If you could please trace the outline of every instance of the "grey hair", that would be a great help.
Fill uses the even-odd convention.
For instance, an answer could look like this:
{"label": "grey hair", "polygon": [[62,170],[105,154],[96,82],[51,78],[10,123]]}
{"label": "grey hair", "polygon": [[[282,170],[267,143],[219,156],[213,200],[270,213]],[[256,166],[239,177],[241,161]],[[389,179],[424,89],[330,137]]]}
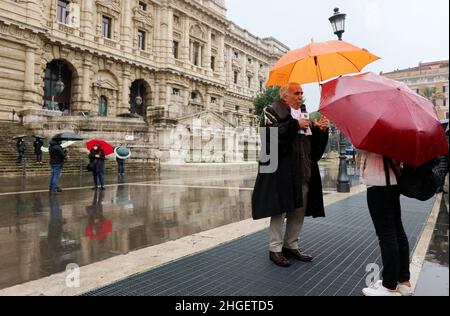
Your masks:
{"label": "grey hair", "polygon": [[291,87],[296,86],[300,86],[299,84],[295,83],[290,83],[280,88],[280,93],[279,91],[280,97],[280,99],[283,99],[289,94]]}

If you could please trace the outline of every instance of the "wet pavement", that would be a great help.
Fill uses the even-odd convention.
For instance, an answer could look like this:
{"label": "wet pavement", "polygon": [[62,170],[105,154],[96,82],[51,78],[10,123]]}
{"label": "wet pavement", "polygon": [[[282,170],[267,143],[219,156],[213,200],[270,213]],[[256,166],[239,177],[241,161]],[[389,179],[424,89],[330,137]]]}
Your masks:
{"label": "wet pavement", "polygon": [[[175,173],[167,172],[162,174],[145,175],[141,174],[131,174],[122,179],[112,176],[106,178],[107,188],[105,192],[92,191],[92,178],[87,174],[76,176],[63,176],[59,185],[65,190],[62,194],[55,196],[48,196],[48,177],[8,178],[0,178],[0,289],[40,278],[64,271],[68,263],[74,263],[83,266],[135,250],[163,243],[183,237],[247,219],[251,217],[251,197],[256,175],[252,172],[232,175],[226,172]],[[325,190],[334,190],[337,170],[327,168],[322,170]]]}
{"label": "wet pavement", "polygon": [[[130,277],[122,278],[103,287],[99,287],[82,295],[97,296],[175,296],[186,297],[199,296],[230,297],[239,296],[250,297],[261,296],[266,297],[289,296],[362,296],[362,290],[377,275],[370,267],[381,267],[381,255],[378,242],[370,215],[367,209],[367,201],[366,192],[362,192],[326,206],[327,217],[318,219],[306,218],[305,228],[300,239],[301,248],[314,256],[315,260],[309,264],[293,260],[290,269],[277,267],[268,259],[268,248],[269,232],[267,228],[217,246],[206,251],[193,254],[143,272],[135,273]],[[404,224],[411,246],[416,245],[434,204],[435,199],[425,202],[402,198],[402,212]]]}
{"label": "wet pavement", "polygon": [[448,193],[446,198],[442,203],[440,212],[433,236],[417,287],[416,292],[416,296],[449,296],[449,221],[448,198]]}

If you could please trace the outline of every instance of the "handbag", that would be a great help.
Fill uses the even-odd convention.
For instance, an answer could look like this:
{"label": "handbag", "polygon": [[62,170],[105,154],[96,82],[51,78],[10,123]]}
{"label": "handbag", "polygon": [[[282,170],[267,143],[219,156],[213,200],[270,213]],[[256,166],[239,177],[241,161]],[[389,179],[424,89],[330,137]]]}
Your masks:
{"label": "handbag", "polygon": [[391,167],[396,177],[401,194],[409,198],[416,199],[420,201],[427,201],[434,197],[438,189],[438,187],[434,178],[433,168],[435,161],[428,162],[416,168],[406,165],[403,166],[401,176],[390,158],[384,158],[384,161],[386,173],[387,185],[390,186],[389,166]]}

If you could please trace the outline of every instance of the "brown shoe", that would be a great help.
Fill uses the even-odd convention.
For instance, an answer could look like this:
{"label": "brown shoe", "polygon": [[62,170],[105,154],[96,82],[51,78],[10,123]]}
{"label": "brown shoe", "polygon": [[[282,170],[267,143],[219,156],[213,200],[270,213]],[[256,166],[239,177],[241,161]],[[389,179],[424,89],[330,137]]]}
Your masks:
{"label": "brown shoe", "polygon": [[270,260],[280,267],[290,267],[291,265],[288,259],[287,260],[283,254],[284,253],[280,253],[270,252]]}
{"label": "brown shoe", "polygon": [[291,249],[283,248],[283,255],[287,258],[294,259],[298,260],[302,262],[311,262],[315,259],[312,256],[305,253],[298,249],[296,250]]}

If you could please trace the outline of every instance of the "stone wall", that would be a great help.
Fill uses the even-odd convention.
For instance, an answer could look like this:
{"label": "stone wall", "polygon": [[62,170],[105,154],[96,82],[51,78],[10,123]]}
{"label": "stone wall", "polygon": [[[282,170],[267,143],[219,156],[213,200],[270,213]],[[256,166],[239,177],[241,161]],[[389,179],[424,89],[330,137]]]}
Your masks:
{"label": "stone wall", "polygon": [[[43,126],[49,126],[51,132],[71,127],[80,131],[86,124],[86,116],[93,127],[89,136],[96,134],[116,142],[139,122],[143,135],[136,140],[134,146],[139,146],[153,155],[158,147],[160,156],[170,160],[174,151],[169,145],[175,143],[171,138],[177,127],[186,128],[185,118],[196,113],[214,113],[223,119],[223,127],[252,127],[256,121],[252,113],[252,98],[267,80],[269,69],[288,48],[273,38],[261,39],[227,20],[225,4],[223,0],[180,0],[176,1],[162,0],[73,0],[67,1],[67,19],[57,20],[57,0],[0,1],[0,120],[11,120],[11,111],[21,112],[25,125],[41,133]],[[46,78],[45,73],[53,62],[67,70],[69,79],[65,79],[65,91],[71,94],[63,113],[48,114],[48,103],[53,109],[61,97],[44,92]],[[142,92],[139,82],[145,87],[145,95],[139,95],[145,100],[138,115],[134,115],[135,97]],[[102,22],[105,17],[110,21],[110,36],[103,36]],[[144,45],[138,48],[137,31],[145,36]],[[103,103],[107,111],[101,112]],[[178,54],[173,53],[175,44]]]}

